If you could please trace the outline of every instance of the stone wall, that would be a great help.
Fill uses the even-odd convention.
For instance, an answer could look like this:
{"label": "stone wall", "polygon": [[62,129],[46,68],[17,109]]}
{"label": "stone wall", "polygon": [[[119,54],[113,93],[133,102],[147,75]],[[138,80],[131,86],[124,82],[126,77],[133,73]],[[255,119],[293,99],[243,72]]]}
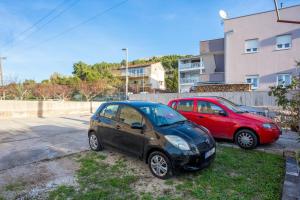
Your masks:
{"label": "stone wall", "polygon": [[195,87],[195,92],[238,92],[251,91],[251,85],[249,84],[204,84]]}
{"label": "stone wall", "polygon": [[101,102],[83,102],[61,101],[28,101],[6,100],[2,100],[0,103],[0,119],[20,118],[33,117],[44,117],[55,116],[75,114],[88,114],[94,112],[101,104]]}

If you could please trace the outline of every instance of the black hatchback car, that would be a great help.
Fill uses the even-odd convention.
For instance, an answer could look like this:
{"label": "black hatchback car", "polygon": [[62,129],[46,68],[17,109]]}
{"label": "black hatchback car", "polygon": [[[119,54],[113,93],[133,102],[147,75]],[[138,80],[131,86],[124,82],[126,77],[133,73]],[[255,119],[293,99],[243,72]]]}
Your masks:
{"label": "black hatchback car", "polygon": [[164,180],[173,174],[175,169],[181,168],[195,170],[208,166],[214,160],[216,149],[214,140],[207,129],[203,127],[186,120],[186,118],[171,108],[165,105],[156,103],[137,101],[125,101],[123,102],[117,102],[103,103],[91,118],[90,124],[90,128],[88,132],[90,148],[95,151],[99,151],[106,147],[113,147],[138,157],[148,163],[150,169],[153,175]]}

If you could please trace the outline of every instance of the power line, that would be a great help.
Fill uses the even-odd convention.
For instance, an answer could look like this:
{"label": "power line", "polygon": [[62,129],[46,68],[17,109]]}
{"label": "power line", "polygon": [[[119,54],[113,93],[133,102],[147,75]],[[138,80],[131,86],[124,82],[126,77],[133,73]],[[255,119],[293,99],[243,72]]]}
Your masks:
{"label": "power line", "polygon": [[[62,2],[55,7],[49,12],[38,20],[33,24],[24,30],[20,33],[18,35],[16,38],[18,38],[24,34],[31,30],[45,19],[51,15],[60,7],[64,4],[66,0],[63,0]],[[3,45],[4,47],[10,44],[10,43],[14,43],[15,41],[15,39],[13,39],[7,42]]]}
{"label": "power line", "polygon": [[[74,1],[69,5],[58,13],[45,23],[41,26],[38,27],[38,29],[32,32],[28,35],[26,36],[21,40],[20,40],[21,42],[24,41],[34,34],[40,31],[49,24],[60,16],[67,11],[76,5],[80,0],[76,0]],[[7,51],[11,49],[17,45],[15,45],[11,46],[8,50],[7,48]]]}
{"label": "power line", "polygon": [[130,0],[124,0],[104,10],[89,18],[67,29],[49,38],[44,40],[37,44],[32,46],[25,50],[27,50],[32,49],[43,44],[56,39],[65,34],[72,31],[81,26],[88,23],[93,20],[97,18],[118,7]]}

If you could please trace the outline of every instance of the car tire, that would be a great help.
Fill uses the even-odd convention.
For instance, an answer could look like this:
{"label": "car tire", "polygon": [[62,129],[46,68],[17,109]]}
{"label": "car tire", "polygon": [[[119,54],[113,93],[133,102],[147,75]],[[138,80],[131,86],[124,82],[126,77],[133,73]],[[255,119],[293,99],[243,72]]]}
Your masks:
{"label": "car tire", "polygon": [[162,179],[167,179],[173,175],[173,168],[169,158],[163,153],[158,151],[155,151],[151,153],[148,158],[148,162],[149,168],[152,174],[156,177]]}
{"label": "car tire", "polygon": [[99,151],[103,150],[103,147],[100,141],[98,136],[97,136],[95,132],[91,132],[89,135],[89,143],[91,150],[95,151]]}
{"label": "car tire", "polygon": [[246,149],[253,149],[257,146],[258,142],[258,139],[255,133],[252,131],[248,129],[242,129],[237,132],[235,137],[235,141],[241,148]]}

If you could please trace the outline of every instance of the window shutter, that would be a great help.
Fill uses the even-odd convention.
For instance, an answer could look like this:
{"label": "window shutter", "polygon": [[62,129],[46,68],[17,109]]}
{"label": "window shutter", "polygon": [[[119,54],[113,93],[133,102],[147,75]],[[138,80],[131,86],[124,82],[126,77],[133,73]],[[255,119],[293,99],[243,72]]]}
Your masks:
{"label": "window shutter", "polygon": [[258,40],[256,39],[254,40],[247,40],[245,44],[246,49],[251,48],[251,49],[254,48],[258,48]]}
{"label": "window shutter", "polygon": [[291,35],[281,35],[283,36],[279,36],[276,38],[276,42],[277,46],[279,44],[284,44],[291,43]]}

